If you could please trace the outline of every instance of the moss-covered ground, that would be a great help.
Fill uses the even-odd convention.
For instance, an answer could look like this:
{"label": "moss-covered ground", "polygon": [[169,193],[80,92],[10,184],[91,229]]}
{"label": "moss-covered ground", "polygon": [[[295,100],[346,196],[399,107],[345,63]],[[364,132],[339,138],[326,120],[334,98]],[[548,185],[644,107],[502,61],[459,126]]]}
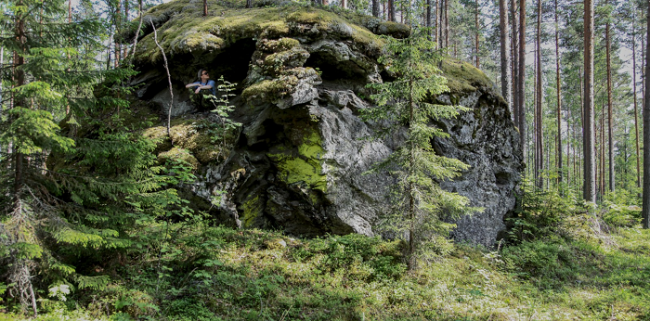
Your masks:
{"label": "moss-covered ground", "polygon": [[[106,288],[99,290],[73,290],[65,302],[41,292],[42,320],[93,320],[422,320],[649,320],[650,313],[650,231],[639,229],[635,207],[611,206],[594,216],[575,206],[562,205],[558,198],[541,197],[514,221],[510,243],[491,250],[463,244],[455,244],[447,254],[422,260],[418,271],[407,272],[400,256],[400,244],[360,235],[334,236],[316,239],[299,239],[268,231],[231,229],[206,225],[204,221],[191,221],[166,225],[165,221],[144,226],[133,234],[140,242],[149,238],[149,246],[129,252],[120,264],[104,267],[113,280]],[[0,320],[18,320],[22,317],[4,312]]]}

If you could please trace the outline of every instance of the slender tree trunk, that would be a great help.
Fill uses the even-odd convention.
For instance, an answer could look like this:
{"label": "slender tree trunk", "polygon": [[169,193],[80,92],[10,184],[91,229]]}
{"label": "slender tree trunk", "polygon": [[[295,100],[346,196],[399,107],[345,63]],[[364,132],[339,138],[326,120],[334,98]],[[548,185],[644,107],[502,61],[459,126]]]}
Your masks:
{"label": "slender tree trunk", "polygon": [[203,0],[203,16],[206,17],[207,17],[208,13],[208,7],[207,0]]}
{"label": "slender tree trunk", "polygon": [[445,6],[445,11],[444,9],[445,17],[445,46],[443,47],[448,48],[449,46],[449,41],[450,29],[448,12],[449,6],[449,0],[445,0],[444,2]]}
{"label": "slender tree trunk", "polygon": [[520,142],[522,152],[525,156],[526,148],[526,139],[525,141],[526,133],[525,108],[525,83],[526,73],[525,69],[526,41],[526,0],[520,0],[519,25],[520,29],[519,34],[519,67],[518,76],[519,80],[518,91],[519,89],[518,99],[520,134],[522,138]]}
{"label": "slender tree trunk", "polygon": [[[643,150],[643,198],[642,196],[643,204],[642,212],[643,224],[643,228],[647,229],[650,228],[650,99],[646,98],[650,96],[650,86],[647,86],[645,76],[644,78],[644,84],[643,129],[643,139],[644,143]],[[645,57],[645,75],[650,74],[650,54],[644,51]],[[650,45],[650,18],[645,20],[647,20],[646,39],[646,43]],[[648,9],[648,17],[650,17],[650,3]]]}
{"label": "slender tree trunk", "polygon": [[593,89],[594,69],[594,46],[593,41],[594,19],[593,13],[594,7],[592,0],[585,0],[584,3],[585,10],[584,15],[584,46],[585,50],[584,55],[585,82],[584,87],[585,92],[584,97],[584,111],[585,115],[584,138],[584,147],[584,200],[596,203],[595,178],[595,154],[594,143],[595,139],[594,108],[594,93]]}
{"label": "slender tree trunk", "polygon": [[537,161],[535,165],[535,179],[538,188],[543,189],[543,181],[541,176],[544,166],[544,156],[542,120],[543,88],[542,72],[541,41],[541,21],[542,9],[541,0],[538,1],[536,44],[536,68],[537,72],[536,77],[536,103],[535,110],[536,120],[535,124],[536,142],[536,157]]}
{"label": "slender tree trunk", "polygon": [[[72,0],[68,0],[68,24],[70,25],[72,22],[72,6],[71,4]],[[66,104],[66,115],[69,115],[70,113],[70,106],[69,104],[70,103]],[[69,53],[66,53],[66,54],[68,61],[70,58],[70,57]],[[67,72],[70,72],[70,68],[67,68]],[[41,17],[42,19],[42,15],[41,13]]]}
{"label": "slender tree trunk", "polygon": [[614,193],[615,189],[615,174],[614,170],[615,168],[614,158],[613,125],[613,106],[612,83],[611,58],[611,44],[610,23],[606,22],[606,55],[607,83],[608,105],[608,144],[609,182],[609,190]]}
{"label": "slender tree trunk", "polygon": [[516,127],[520,128],[521,126],[519,122],[519,104],[518,95],[519,75],[518,76],[519,51],[518,32],[519,30],[517,12],[517,4],[515,0],[510,0],[511,7],[512,27],[512,35],[511,39],[512,45],[512,64],[511,68],[512,72],[512,86],[511,93],[512,100],[511,102],[513,114],[513,119]]}
{"label": "slender tree trunk", "polygon": [[[561,116],[562,97],[561,96],[561,82],[560,65],[559,42],[559,34],[558,11],[558,0],[555,0],[555,10],[554,14],[555,18],[555,36],[556,70],[557,106],[557,142],[558,146],[557,150],[558,158],[558,183],[562,182],[563,171],[562,170],[563,165],[562,156],[562,139]],[[568,154],[568,147],[567,152]]]}
{"label": "slender tree trunk", "polygon": [[[9,278],[14,283],[19,295],[19,301],[21,305],[26,306],[31,305],[35,316],[37,316],[36,303],[31,281],[31,276],[28,264],[28,260],[15,257],[14,251],[12,255],[15,259]],[[25,181],[25,171],[28,166],[26,155],[20,152],[16,152],[13,156],[14,160],[14,176],[13,215],[12,219],[19,225],[17,229],[20,233],[24,233],[23,229],[25,224],[24,211],[22,201],[22,197]],[[25,63],[24,55],[27,51],[27,33],[24,13],[20,13],[15,16],[15,32],[14,36],[18,47],[14,52],[12,71],[13,71],[14,88],[20,87],[26,84],[26,76],[22,67]],[[25,108],[27,104],[20,95],[14,98],[14,108],[17,106]],[[19,1],[18,6],[23,5]],[[20,143],[16,142],[17,148]]]}
{"label": "slender tree trunk", "polygon": [[[636,49],[635,51],[636,43],[636,36],[634,27],[633,28],[632,42],[633,74],[633,95],[634,109],[635,131],[635,140],[636,156],[637,174],[636,172],[637,180],[637,187],[641,187],[641,176],[640,161],[641,160],[640,153],[640,146],[639,142],[640,138],[639,134],[638,117],[638,112],[637,89],[637,80],[636,76],[637,72],[636,59]],[[633,27],[634,23],[633,21]]]}
{"label": "slender tree trunk", "polygon": [[480,59],[479,54],[480,50],[479,43],[479,35],[480,31],[479,18],[479,0],[475,0],[475,27],[476,31],[475,36],[475,53],[476,67],[480,69]]}
{"label": "slender tree trunk", "polygon": [[[579,81],[580,91],[579,89],[580,97],[580,122],[581,120],[580,126],[583,144],[583,153],[584,155],[584,133],[585,123],[584,119],[585,115],[584,110],[584,87],[583,72],[583,68],[580,66],[578,75],[579,77]],[[578,182],[580,179],[584,179],[584,171],[582,171],[580,167],[577,170],[578,175],[582,176],[578,178]],[[582,188],[584,194],[585,186],[583,181]],[[582,154],[583,164],[584,168],[584,156]],[[579,142],[578,138],[576,138],[576,142]]]}
{"label": "slender tree trunk", "polygon": [[[3,88],[2,79],[0,79],[0,115],[2,115],[4,110],[3,96]],[[0,66],[4,66],[4,46],[0,46]],[[4,30],[0,30],[0,38],[4,38]],[[2,147],[0,145],[0,151],[2,151]]]}
{"label": "slender tree trunk", "polygon": [[645,77],[646,73],[645,69],[646,67],[646,58],[648,55],[646,54],[645,37],[641,37],[641,92],[643,93],[643,97],[641,97],[641,99],[643,106],[645,106],[646,94],[645,95],[646,81]]}
{"label": "slender tree trunk", "polygon": [[[566,147],[566,182],[567,186],[572,183],[571,182],[571,146],[571,128],[569,124],[570,121],[573,121],[573,115],[571,112],[571,108],[567,108],[567,116],[566,121],[567,119],[566,130],[566,138],[567,142]],[[559,147],[562,148],[562,146]]]}
{"label": "slender tree trunk", "polygon": [[500,20],[500,38],[501,60],[501,87],[502,95],[507,101],[509,109],[512,104],[511,89],[512,78],[510,72],[510,67],[511,61],[510,57],[509,38],[508,40],[509,32],[508,13],[506,0],[499,0]]}
{"label": "slender tree trunk", "polygon": [[430,40],[432,40],[432,26],[433,28],[432,21],[432,5],[431,0],[426,0],[426,4],[425,21],[426,25],[429,29],[427,32],[429,41]]}
{"label": "slender tree trunk", "polygon": [[434,5],[436,9],[436,14],[434,18],[434,22],[433,38],[433,42],[435,42],[438,46],[439,49],[440,47],[440,1],[442,0],[435,0],[435,4]]}
{"label": "slender tree trunk", "polygon": [[416,270],[417,260],[415,256],[415,223],[416,215],[415,192],[414,183],[411,177],[413,177],[415,164],[415,149],[412,131],[413,131],[414,117],[413,86],[413,80],[409,80],[409,131],[412,133],[409,133],[410,154],[409,167],[409,185],[408,189],[409,203],[409,219],[410,223],[409,232],[409,244],[408,267],[409,270]]}
{"label": "slender tree trunk", "polygon": [[393,22],[397,21],[396,20],[395,13],[395,5],[394,1],[396,0],[388,0],[389,12],[388,11],[389,20]]}
{"label": "slender tree trunk", "polygon": [[[124,0],[124,16],[125,20],[124,23],[128,26],[130,25],[129,14],[129,1],[131,0]],[[128,50],[128,45],[125,44],[123,47],[123,51],[122,58],[123,60],[127,58]]]}
{"label": "slender tree trunk", "polygon": [[173,89],[170,72],[169,70],[168,63],[164,50],[157,40],[157,31],[153,22],[150,20],[151,25],[153,29],[154,35],[154,39],[155,43],[161,52],[163,58],[164,68],[166,70],[170,95],[171,99],[170,100],[168,109],[167,132],[168,137],[171,137],[170,129],[171,127],[171,117],[173,108],[173,104],[174,98]]}
{"label": "slender tree trunk", "polygon": [[600,186],[601,201],[606,191],[606,149],[607,151],[606,144],[605,131],[606,127],[605,120],[605,112],[604,108],[601,117],[601,155],[600,153],[601,159],[601,169],[600,167],[601,173],[600,175],[601,179],[601,188]]}
{"label": "slender tree trunk", "polygon": [[116,35],[118,35],[121,31],[121,2],[118,0],[117,3],[115,21],[116,21],[115,30],[115,34],[113,35],[115,56],[114,54],[115,59],[114,64],[115,62],[114,68],[118,68],[120,63],[121,57],[121,46],[117,40],[116,39]]}
{"label": "slender tree trunk", "polygon": [[246,0],[246,6],[244,7],[248,8],[252,8],[253,4],[253,0]]}
{"label": "slender tree trunk", "polygon": [[[372,13],[374,17],[379,17],[380,13],[379,0],[372,0]],[[430,0],[426,0],[429,1],[430,3]]]}

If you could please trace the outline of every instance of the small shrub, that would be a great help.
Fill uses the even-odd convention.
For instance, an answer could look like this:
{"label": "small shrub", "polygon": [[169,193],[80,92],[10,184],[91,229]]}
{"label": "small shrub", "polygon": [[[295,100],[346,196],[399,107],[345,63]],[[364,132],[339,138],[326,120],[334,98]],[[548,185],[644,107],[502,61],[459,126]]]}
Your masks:
{"label": "small shrub", "polygon": [[537,278],[547,280],[567,281],[572,278],[573,274],[572,252],[570,247],[562,242],[555,243],[539,241],[524,241],[517,246],[505,247],[502,252],[502,256],[506,269],[515,273],[520,277],[524,279]]}

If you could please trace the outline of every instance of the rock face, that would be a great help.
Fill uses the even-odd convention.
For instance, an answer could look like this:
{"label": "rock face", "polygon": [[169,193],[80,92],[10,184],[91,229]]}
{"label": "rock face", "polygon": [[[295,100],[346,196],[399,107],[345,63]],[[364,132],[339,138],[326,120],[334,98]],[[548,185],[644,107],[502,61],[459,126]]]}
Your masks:
{"label": "rock face", "polygon": [[[386,207],[393,178],[383,174],[364,175],[370,166],[388,156],[402,139],[403,133],[397,133],[388,141],[363,140],[373,134],[373,127],[359,119],[360,110],[374,107],[367,99],[366,84],[392,80],[378,61],[382,40],[377,34],[405,37],[409,32],[407,27],[369,17],[337,14],[319,9],[287,5],[245,9],[219,7],[216,3],[210,4],[211,14],[202,18],[202,1],[178,0],[152,9],[145,16],[145,25],[153,22],[170,62],[175,101],[172,116],[187,119],[172,132],[179,133],[186,127],[189,138],[204,133],[197,121],[218,121],[215,117],[189,101],[190,94],[182,84],[194,81],[193,76],[199,68],[208,69],[214,80],[220,75],[238,84],[237,96],[231,101],[237,108],[231,116],[243,125],[229,143],[220,145],[221,151],[195,145],[178,153],[193,158],[199,180],[185,191],[195,205],[211,212],[221,223],[249,227],[282,229],[289,234],[308,236],[354,233],[373,235],[373,223]],[[515,191],[523,168],[518,133],[512,124],[506,104],[495,92],[489,80],[469,64],[446,60],[441,67],[449,79],[450,92],[436,98],[438,103],[462,105],[472,109],[456,118],[431,123],[449,132],[450,137],[432,142],[437,153],[459,159],[472,166],[458,180],[439,183],[446,189],[468,197],[472,206],[483,207],[484,211],[458,220],[454,238],[490,246],[504,227],[503,217],[515,206]],[[141,72],[133,81],[137,98],[157,106],[160,113],[166,113],[169,100],[166,75],[150,29],[141,38],[134,60]],[[169,155],[170,145],[161,143],[160,154]]]}

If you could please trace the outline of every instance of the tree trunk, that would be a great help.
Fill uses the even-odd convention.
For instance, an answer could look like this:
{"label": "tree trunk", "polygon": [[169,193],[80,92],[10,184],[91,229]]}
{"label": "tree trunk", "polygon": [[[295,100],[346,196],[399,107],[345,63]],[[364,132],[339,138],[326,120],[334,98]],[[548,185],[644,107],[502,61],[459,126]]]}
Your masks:
{"label": "tree trunk", "polygon": [[413,80],[409,80],[409,138],[410,149],[409,172],[408,170],[409,180],[408,194],[409,200],[409,218],[410,222],[409,231],[409,244],[408,267],[409,270],[415,270],[417,265],[417,260],[415,256],[415,227],[416,215],[415,192],[414,183],[412,179],[414,173],[415,163],[415,143],[412,135],[414,120],[413,84]]}
{"label": "tree trunk", "polygon": [[[556,77],[557,99],[556,103],[557,105],[557,150],[558,160],[557,164],[558,170],[558,183],[562,182],[563,171],[562,170],[563,165],[562,158],[562,141],[561,118],[561,107],[562,103],[561,90],[560,58],[559,51],[559,34],[558,11],[558,0],[555,0],[555,10],[554,14],[555,18],[555,36],[556,70]],[[568,154],[568,147],[567,152]]]}
{"label": "tree trunk", "polygon": [[606,146],[605,131],[606,127],[605,120],[605,110],[602,111],[601,118],[601,132],[600,130],[601,138],[601,155],[600,153],[601,160],[601,164],[600,171],[601,169],[600,178],[601,176],[600,185],[600,190],[601,200],[605,193],[606,189],[606,150]]}
{"label": "tree trunk", "polygon": [[345,0],[341,0],[341,6],[343,9],[347,9],[347,1]]}
{"label": "tree trunk", "polygon": [[511,104],[512,106],[513,120],[516,127],[520,128],[519,117],[518,85],[518,61],[519,53],[518,30],[519,30],[516,4],[515,0],[510,0],[511,7],[512,27],[512,35],[511,39],[512,47],[512,63],[511,61],[512,82],[511,95],[512,99]]}
{"label": "tree trunk", "polygon": [[479,20],[479,0],[476,0],[475,5],[475,30],[476,28],[475,37],[475,53],[476,67],[480,69],[480,60],[479,53],[480,49],[479,44],[479,35],[480,31]]}
{"label": "tree trunk", "polygon": [[606,22],[606,55],[607,83],[608,105],[608,145],[609,185],[609,191],[615,191],[615,174],[614,169],[615,165],[614,161],[613,128],[613,106],[612,83],[611,58],[610,54],[611,46],[610,23]]}
{"label": "tree trunk", "polygon": [[[636,172],[637,180],[637,187],[641,188],[641,181],[640,158],[641,160],[640,153],[639,135],[638,116],[637,86],[636,73],[637,73],[636,58],[636,49],[635,51],[636,43],[636,36],[634,27],[633,28],[632,42],[633,74],[633,96],[634,110],[635,132],[635,140],[636,156],[637,174]],[[634,26],[634,20],[632,25]]]}
{"label": "tree trunk", "polygon": [[394,22],[396,21],[395,12],[395,5],[394,0],[388,0],[389,10],[388,14],[389,18],[390,21]]}
{"label": "tree trunk", "polygon": [[114,45],[115,55],[114,68],[118,68],[120,63],[121,57],[121,46],[117,40],[116,39],[116,35],[120,34],[121,30],[121,2],[117,1],[116,15],[115,19],[116,21],[115,30],[115,34],[113,35]]}
{"label": "tree trunk", "polygon": [[584,108],[585,118],[584,135],[583,139],[584,143],[583,150],[584,148],[584,200],[596,203],[595,178],[595,153],[594,144],[595,138],[593,81],[594,77],[594,46],[593,41],[594,19],[593,11],[594,7],[592,0],[585,0],[584,3],[585,10],[584,15],[584,63],[585,75],[584,92]]}
{"label": "tree trunk", "polygon": [[[130,25],[129,14],[129,0],[124,0],[124,11],[125,23],[128,25]],[[124,45],[123,48],[122,60],[127,58],[128,50],[128,45]]]}
{"label": "tree trunk", "polygon": [[[14,36],[17,41],[17,47],[13,54],[12,75],[15,89],[26,84],[26,77],[24,69],[22,67],[25,63],[24,56],[28,50],[27,47],[27,38],[25,22],[26,17],[24,13],[20,13],[15,16],[15,32]],[[31,304],[35,316],[37,315],[36,304],[31,282],[31,278],[27,260],[23,259],[15,258],[15,250],[12,250],[15,266],[10,274],[9,279],[15,283],[19,296],[20,304],[24,306]],[[22,197],[25,181],[25,171],[28,165],[25,155],[20,152],[16,152],[13,156],[14,179],[13,214],[22,216],[24,213],[22,202]],[[13,108],[17,106],[22,107],[27,107],[23,98],[19,95],[13,99],[14,103]],[[14,220],[24,227],[23,217],[14,217]],[[16,141],[16,150],[20,150],[18,144]],[[23,5],[19,1],[18,6]],[[21,230],[20,226],[16,230]]]}
{"label": "tree trunk", "polygon": [[[644,143],[643,150],[643,167],[644,171],[643,176],[643,206],[642,210],[643,228],[647,229],[650,228],[650,99],[646,98],[650,96],[650,86],[646,86],[645,79],[644,77],[643,128],[643,139]],[[645,75],[650,74],[650,54],[645,52]],[[647,19],[646,39],[646,43],[650,45],[650,19]],[[648,7],[648,17],[650,17],[650,4]]]}
{"label": "tree trunk", "polygon": [[203,0],[203,15],[205,18],[208,14],[208,9],[207,0]]}
{"label": "tree trunk", "polygon": [[[509,34],[508,13],[506,0],[499,0],[500,20],[500,32],[501,66],[501,86],[502,96],[505,98],[508,105],[512,105],[511,88],[512,78],[510,72],[510,55],[509,40],[508,38]],[[510,106],[508,106],[509,110]]]}
{"label": "tree trunk", "polygon": [[246,0],[246,8],[252,8],[253,2],[253,0]]}
{"label": "tree trunk", "polygon": [[[380,13],[379,0],[372,0],[372,13],[374,17],[379,17]],[[427,0],[429,1],[431,0]]]}
{"label": "tree trunk", "polygon": [[537,24],[536,43],[536,90],[535,88],[536,96],[536,100],[535,113],[536,117],[535,121],[536,151],[535,178],[535,182],[537,183],[537,187],[541,189],[543,188],[543,181],[541,176],[544,166],[544,155],[542,122],[543,87],[541,53],[541,21],[542,9],[541,0],[538,0]]}
{"label": "tree trunk", "polygon": [[449,38],[450,30],[448,13],[449,5],[449,0],[445,0],[444,2],[445,6],[445,11],[444,9],[445,17],[445,46],[443,47],[448,48],[449,46]]}
{"label": "tree trunk", "polygon": [[431,0],[426,0],[426,8],[425,23],[427,28],[429,28],[427,32],[429,41],[430,40],[432,40],[432,5]]}
{"label": "tree trunk", "polygon": [[442,23],[441,18],[442,14],[441,13],[442,9],[441,5],[443,0],[437,0],[436,2],[435,33],[435,41],[438,46],[438,48],[441,48],[441,33]]}
{"label": "tree trunk", "polygon": [[[2,114],[4,110],[3,105],[4,107],[3,98],[3,89],[2,82],[0,79],[0,114]],[[0,66],[4,66],[4,46],[0,46]],[[0,30],[0,38],[4,38],[4,30]],[[0,146],[0,151],[2,151],[2,146]]]}
{"label": "tree trunk", "polygon": [[526,0],[520,0],[520,9],[519,16],[520,20],[519,25],[520,29],[519,34],[519,64],[518,79],[519,83],[518,88],[518,101],[520,133],[522,138],[520,141],[521,149],[524,156],[526,153],[526,132],[525,109],[525,77],[526,73],[525,69],[526,67],[525,63],[526,31]]}

